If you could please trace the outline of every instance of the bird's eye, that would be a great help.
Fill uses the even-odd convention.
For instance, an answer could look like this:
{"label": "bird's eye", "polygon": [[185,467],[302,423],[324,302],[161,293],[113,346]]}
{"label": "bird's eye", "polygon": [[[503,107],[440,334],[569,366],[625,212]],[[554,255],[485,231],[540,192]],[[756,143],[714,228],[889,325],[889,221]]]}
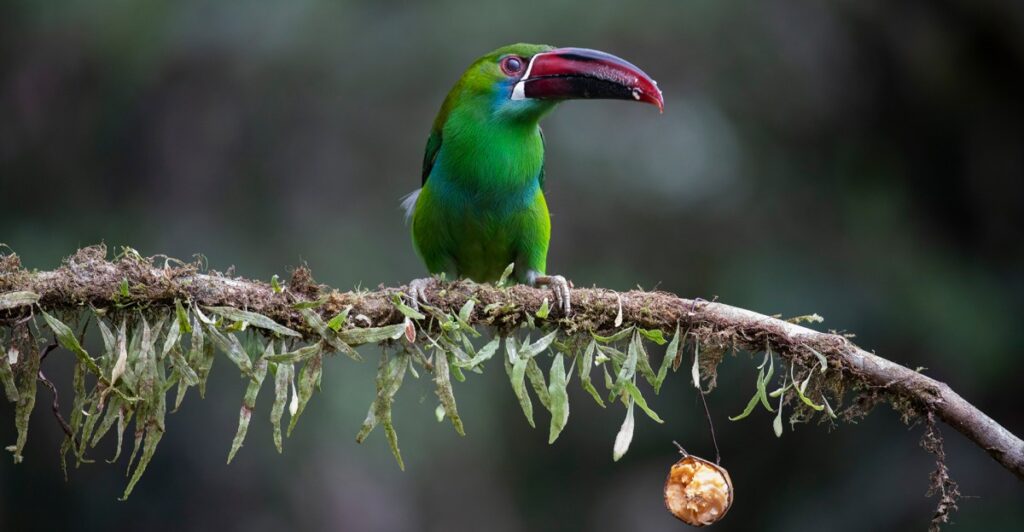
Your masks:
{"label": "bird's eye", "polygon": [[515,56],[508,56],[501,60],[500,65],[503,72],[508,75],[517,75],[521,73],[524,67],[524,62],[522,58]]}

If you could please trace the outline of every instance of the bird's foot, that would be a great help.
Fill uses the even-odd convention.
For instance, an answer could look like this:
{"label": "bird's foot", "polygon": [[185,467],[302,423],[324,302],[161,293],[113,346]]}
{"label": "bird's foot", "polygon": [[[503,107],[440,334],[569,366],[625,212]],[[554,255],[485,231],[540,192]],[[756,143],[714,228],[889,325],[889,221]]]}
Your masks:
{"label": "bird's foot", "polygon": [[430,277],[426,278],[415,279],[409,282],[407,295],[411,307],[418,311],[420,302],[427,304],[429,303],[426,296],[426,291],[435,279]]}
{"label": "bird's foot", "polygon": [[571,311],[570,290],[573,286],[571,282],[561,275],[539,275],[534,278],[534,284],[538,286],[549,286],[552,290],[554,297],[555,306],[561,310],[563,316],[568,317]]}

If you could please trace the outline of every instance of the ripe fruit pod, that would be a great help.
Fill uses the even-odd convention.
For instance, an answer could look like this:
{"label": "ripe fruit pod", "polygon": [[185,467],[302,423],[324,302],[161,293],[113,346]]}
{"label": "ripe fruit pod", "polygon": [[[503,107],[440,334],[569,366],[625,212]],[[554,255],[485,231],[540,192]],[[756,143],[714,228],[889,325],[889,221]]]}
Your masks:
{"label": "ripe fruit pod", "polygon": [[723,518],[733,503],[733,486],[728,472],[720,466],[701,458],[691,455],[686,455],[671,467],[664,489],[665,504],[669,511],[679,519],[692,526],[698,527],[712,524]]}

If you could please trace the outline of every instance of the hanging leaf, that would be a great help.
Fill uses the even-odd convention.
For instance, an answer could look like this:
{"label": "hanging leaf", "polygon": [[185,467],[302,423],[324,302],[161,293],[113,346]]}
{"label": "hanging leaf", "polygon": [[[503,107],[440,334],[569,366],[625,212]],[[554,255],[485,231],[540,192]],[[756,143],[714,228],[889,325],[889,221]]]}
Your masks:
{"label": "hanging leaf", "polygon": [[759,396],[763,406],[770,412],[775,412],[769,403],[766,390],[767,385],[771,380],[774,374],[774,357],[769,350],[766,354],[769,363],[768,368],[763,377],[757,381],[756,385]]}
{"label": "hanging leaf", "polygon": [[161,358],[166,357],[173,347],[175,348],[180,338],[181,329],[180,322],[175,318],[171,323],[165,336],[165,340],[161,352]]}
{"label": "hanging leaf", "polygon": [[275,399],[271,410],[270,417],[273,428],[273,436],[276,449],[279,453],[283,452],[283,448],[281,426],[281,421],[286,403],[288,398],[289,384],[294,373],[294,366],[290,363],[279,363],[276,370],[274,387],[275,393]]}
{"label": "hanging leaf", "polygon": [[636,367],[639,356],[639,335],[634,333],[627,350],[627,355],[619,371],[614,385],[612,389],[612,394],[617,395],[621,392],[626,382],[631,382],[635,374]]}
{"label": "hanging leaf", "polygon": [[155,423],[145,425],[145,439],[143,453],[125,490],[121,498],[122,501],[128,498],[145,471],[154,453],[159,442],[163,435],[163,431],[159,430]]}
{"label": "hanging leaf", "polygon": [[392,294],[392,303],[398,311],[404,315],[404,316],[414,320],[420,320],[425,319],[426,316],[417,310],[405,304],[402,300],[399,294]]}
{"label": "hanging leaf", "polygon": [[816,411],[821,411],[825,409],[825,404],[819,405],[813,402],[810,398],[805,395],[806,389],[814,373],[808,373],[807,378],[798,385],[794,386],[798,396],[803,403]]}
{"label": "hanging leaf", "polygon": [[557,335],[558,331],[556,330],[540,338],[535,342],[531,344],[521,346],[518,352],[520,357],[525,358],[531,358],[541,353],[548,348],[555,339]]}
{"label": "hanging leaf", "polygon": [[382,353],[376,381],[377,389],[377,395],[370,407],[361,429],[356,438],[357,443],[362,443],[379,422],[383,425],[392,453],[398,463],[400,469],[404,471],[404,465],[398,444],[397,434],[393,426],[391,411],[394,397],[401,386],[406,370],[409,366],[411,356],[399,354],[389,359],[386,353]]}
{"label": "hanging leaf", "polygon": [[630,326],[615,333],[609,336],[603,336],[595,334],[591,334],[596,341],[607,344],[616,342],[626,338],[633,333],[635,328],[634,326]]}
{"label": "hanging leaf", "polygon": [[566,425],[569,415],[569,400],[567,390],[567,380],[563,357],[560,352],[554,357],[549,374],[549,385],[547,390],[549,398],[549,409],[551,413],[551,421],[549,435],[549,444],[553,444]]}
{"label": "hanging leaf", "polygon": [[345,330],[338,333],[338,337],[343,341],[349,344],[356,345],[360,345],[370,343],[378,343],[387,340],[395,340],[401,338],[405,331],[405,327],[404,322],[392,325],[372,328],[354,328]]}
{"label": "hanging leaf", "polygon": [[699,341],[696,341],[694,345],[694,358],[693,364],[691,370],[691,376],[693,383],[694,387],[700,390],[700,383],[699,360]]}
{"label": "hanging leaf", "polygon": [[289,437],[306,406],[313,393],[315,387],[319,381],[322,373],[322,368],[323,352],[319,351],[307,360],[300,371],[298,376],[297,399],[294,410],[291,414],[288,431]]}
{"label": "hanging leaf", "polygon": [[551,410],[551,400],[548,393],[548,387],[545,381],[544,375],[534,357],[527,360],[526,376],[530,383],[542,406],[550,412]]}
{"label": "hanging leaf", "polygon": [[627,400],[627,412],[626,417],[619,431],[616,436],[613,447],[613,460],[618,461],[628,450],[633,437],[634,427],[634,409],[632,399]]}
{"label": "hanging leaf", "polygon": [[451,421],[457,433],[461,436],[465,435],[463,424],[457,410],[456,404],[452,389],[449,373],[449,361],[446,353],[438,349],[435,358],[434,370],[436,393],[441,403],[444,407],[446,415]]}
{"label": "hanging leaf", "polygon": [[324,349],[322,342],[318,342],[303,347],[291,352],[284,353],[268,356],[268,361],[276,363],[300,363],[305,361],[318,353],[322,352]]}
{"label": "hanging leaf", "polygon": [[773,422],[773,429],[776,437],[781,437],[783,433],[783,424],[782,419],[784,395],[781,395],[779,399],[778,409],[777,414]]}
{"label": "hanging leaf", "polygon": [[352,359],[357,361],[362,360],[361,356],[350,346],[350,342],[342,339],[339,334],[325,323],[318,313],[309,308],[304,308],[299,311],[309,327],[318,333],[324,342],[335,350],[344,353]]}
{"label": "hanging leaf", "polygon": [[808,349],[813,354],[818,358],[820,365],[820,372],[824,373],[828,368],[828,360],[823,354],[807,345],[803,346]]}
{"label": "hanging leaf", "polygon": [[637,351],[637,362],[636,369],[639,374],[653,387],[657,380],[657,377],[650,363],[650,358],[641,335],[636,337]]}
{"label": "hanging leaf", "polygon": [[239,370],[246,376],[251,376],[253,370],[252,363],[248,355],[235,333],[221,333],[215,326],[207,325],[206,332],[217,347],[221,351],[238,366]]}
{"label": "hanging leaf", "polygon": [[492,358],[500,347],[500,343],[501,337],[495,336],[491,341],[486,344],[471,358],[465,361],[453,360],[453,366],[469,369],[474,369],[478,367],[486,361]]}
{"label": "hanging leaf", "polygon": [[83,446],[88,442],[89,446],[94,448],[106,434],[116,421],[121,409],[122,400],[118,396],[113,396],[107,403],[105,412],[97,427],[88,439],[83,438]]}
{"label": "hanging leaf", "polygon": [[268,342],[263,354],[255,364],[252,376],[245,393],[239,415],[239,424],[226,462],[230,464],[237,452],[243,444],[255,405],[256,398],[267,372],[268,366],[267,357],[274,354],[273,342]]}
{"label": "hanging leaf", "polygon": [[179,324],[180,330],[186,333],[192,333],[192,329],[187,311],[182,304],[180,300],[176,299],[175,302],[175,307],[176,317]]}
{"label": "hanging leaf", "polygon": [[81,345],[71,329],[62,322],[45,311],[41,311],[44,318],[50,328],[56,336],[61,346],[73,352],[78,358],[81,363],[85,364],[86,368],[95,375],[100,375],[100,370],[98,366],[89,354]]}
{"label": "hanging leaf", "polygon": [[590,373],[594,364],[593,360],[597,345],[595,340],[592,339],[585,350],[582,362],[579,367],[579,374],[581,385],[585,391],[587,391],[603,409],[605,406],[604,401],[593,385],[590,378]]}
{"label": "hanging leaf", "polygon": [[651,419],[660,424],[664,422],[648,405],[634,381],[624,383],[624,387],[635,404],[641,408]]}
{"label": "hanging leaf", "polygon": [[[505,358],[505,367],[511,383],[514,393],[518,400],[525,416],[530,426],[535,428],[535,424],[533,418],[533,412],[532,403],[525,387],[525,376],[528,360],[521,358],[517,358],[514,364],[510,363],[509,359]],[[506,341],[507,350],[509,345],[514,344],[514,339],[510,337]],[[513,356],[513,352],[510,350],[508,355]]]}
{"label": "hanging leaf", "polygon": [[669,368],[676,357],[680,347],[680,328],[677,322],[676,331],[667,347],[656,377],[653,387],[657,395],[660,391],[660,389],[666,378]]}
{"label": "hanging leaf", "polygon": [[199,389],[200,397],[205,397],[205,391],[206,383],[214,361],[214,353],[212,343],[205,341],[204,328],[200,319],[196,317],[193,324],[193,332],[191,336],[191,342],[188,360],[189,366],[195,368],[199,381]]}
{"label": "hanging leaf", "polygon": [[763,389],[762,384],[764,377],[764,370],[762,367],[759,371],[757,378],[757,390],[740,415],[727,418],[734,422],[745,418],[750,415],[761,399],[761,394]]}
{"label": "hanging leaf", "polygon": [[10,363],[9,357],[0,348],[0,380],[4,389],[5,395],[9,402],[17,402],[19,398],[18,388],[14,377],[14,373]]}
{"label": "hanging leaf", "polygon": [[22,451],[27,441],[29,419],[35,403],[37,384],[37,375],[39,370],[40,356],[38,347],[33,341],[27,342],[28,353],[20,363],[19,374],[17,380],[19,398],[15,407],[15,424],[18,433],[16,443],[5,448],[13,453],[15,463],[21,463],[23,459]]}
{"label": "hanging leaf", "polygon": [[665,339],[664,334],[660,329],[647,330],[647,329],[638,328],[637,331],[643,336],[649,340],[653,341],[658,345],[664,345],[669,341]]}

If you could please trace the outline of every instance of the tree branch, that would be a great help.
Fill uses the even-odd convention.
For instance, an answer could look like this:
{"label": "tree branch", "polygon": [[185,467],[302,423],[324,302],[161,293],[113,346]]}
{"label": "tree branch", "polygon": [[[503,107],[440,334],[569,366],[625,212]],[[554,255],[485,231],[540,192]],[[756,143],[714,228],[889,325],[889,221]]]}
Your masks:
{"label": "tree branch", "polygon": [[[1024,479],[1024,442],[943,383],[864,350],[840,335],[820,332],[790,322],[716,302],[680,298],[670,293],[637,291],[619,292],[597,288],[572,290],[573,314],[567,318],[551,314],[565,332],[613,330],[621,308],[622,322],[671,334],[678,327],[689,330],[703,350],[737,348],[755,351],[768,348],[793,363],[813,368],[823,354],[830,368],[867,391],[884,396],[893,404],[921,415],[932,413],[967,437],[1020,479]],[[22,291],[37,294],[41,308],[69,310],[88,305],[103,307],[142,304],[158,307],[173,307],[175,300],[189,301],[202,306],[229,306],[262,314],[309,337],[316,336],[292,305],[302,301],[323,300],[318,310],[326,318],[350,306],[354,326],[375,327],[403,322],[404,317],[391,301],[404,287],[381,287],[375,291],[340,292],[315,284],[306,268],[298,268],[285,288],[277,292],[269,283],[211,273],[199,273],[197,265],[168,260],[161,268],[130,250],[113,262],[107,260],[103,245],[80,250],[55,271],[30,272],[20,267],[16,254],[0,258],[0,299],[6,293]],[[471,324],[493,326],[505,332],[523,323],[536,313],[550,292],[521,285],[505,288],[458,281],[449,283],[434,282],[427,292],[428,302],[444,311],[455,312],[470,298],[478,302],[469,320]],[[0,310],[0,324],[23,318],[30,306]]]}

